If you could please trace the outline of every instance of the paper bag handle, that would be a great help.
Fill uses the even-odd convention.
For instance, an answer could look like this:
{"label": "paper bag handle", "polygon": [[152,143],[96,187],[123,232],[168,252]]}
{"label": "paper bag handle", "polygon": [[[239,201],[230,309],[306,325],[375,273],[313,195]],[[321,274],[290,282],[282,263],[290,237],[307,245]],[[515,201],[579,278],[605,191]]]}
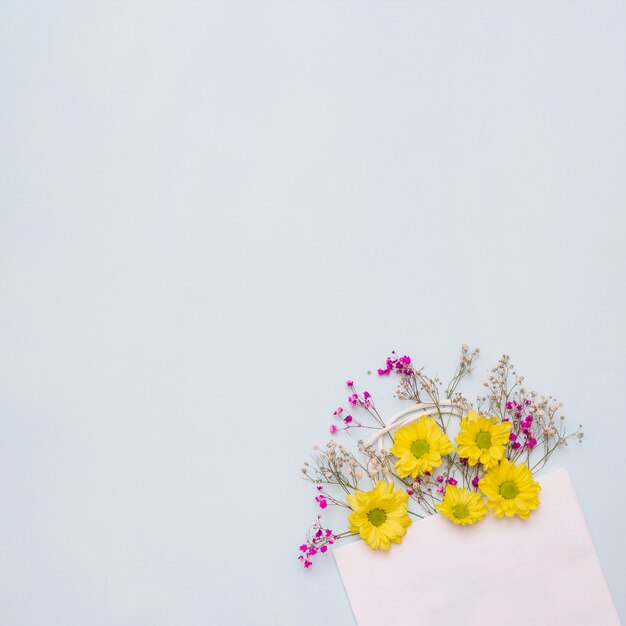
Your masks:
{"label": "paper bag handle", "polygon": [[384,435],[411,422],[417,418],[413,415],[418,412],[420,415],[431,416],[439,413],[461,417],[465,407],[462,403],[457,402],[450,400],[442,400],[437,403],[433,402],[420,403],[407,408],[395,414],[386,427],[377,431],[366,443],[367,446],[372,445],[377,442],[379,451],[382,450]]}

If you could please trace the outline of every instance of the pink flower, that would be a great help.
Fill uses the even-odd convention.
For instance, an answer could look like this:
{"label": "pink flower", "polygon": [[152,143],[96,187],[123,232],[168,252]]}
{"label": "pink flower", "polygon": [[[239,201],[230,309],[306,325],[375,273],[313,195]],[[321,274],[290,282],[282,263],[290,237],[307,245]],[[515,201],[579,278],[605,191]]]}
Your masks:
{"label": "pink flower", "polygon": [[354,385],[354,384],[353,380],[348,380],[347,379],[346,384],[349,387],[353,387]]}
{"label": "pink flower", "polygon": [[537,440],[533,437],[531,436],[524,446],[529,449],[530,449],[534,448],[537,444]]}
{"label": "pink flower", "polygon": [[412,376],[414,373],[411,363],[411,358],[407,355],[398,358],[394,350],[391,357],[387,357],[385,368],[378,368],[378,374],[387,376],[393,371],[402,376]]}
{"label": "pink flower", "polygon": [[315,499],[318,504],[319,504],[320,508],[325,509],[327,506],[327,502],[326,498],[322,495],[318,495]]}
{"label": "pink flower", "polygon": [[332,530],[328,529],[327,528],[325,533],[327,537],[332,535]]}
{"label": "pink flower", "polygon": [[333,424],[329,428],[330,433],[332,434],[336,433],[337,429],[337,426]]}
{"label": "pink flower", "polygon": [[522,446],[521,445],[519,442],[514,442],[512,445],[513,448],[517,450],[518,449]]}
{"label": "pink flower", "polygon": [[311,561],[307,560],[304,563],[304,567],[307,568],[311,567],[312,563]]}
{"label": "pink flower", "polygon": [[458,482],[455,478],[451,477],[452,478],[449,478],[447,482],[452,485],[457,485],[458,483]]}
{"label": "pink flower", "polygon": [[324,545],[320,547],[320,551],[321,553],[325,553],[326,552],[328,548],[327,545]]}
{"label": "pink flower", "polygon": [[308,548],[309,547],[305,544],[303,544],[299,547],[300,551],[305,552]]}
{"label": "pink flower", "polygon": [[351,415],[347,415],[344,419],[344,421],[346,424],[350,424],[353,420],[353,417]]}
{"label": "pink flower", "polygon": [[515,441],[517,439],[517,435],[515,433],[511,432],[509,435],[509,440],[511,441]]}
{"label": "pink flower", "polygon": [[343,408],[342,407],[338,407],[333,413],[333,415],[339,415],[343,412]]}
{"label": "pink flower", "polygon": [[353,395],[349,396],[348,401],[351,406],[357,406],[358,402],[358,398],[357,394],[351,394]]}
{"label": "pink flower", "polygon": [[371,395],[368,391],[364,391],[363,394],[364,399],[366,400],[370,398],[371,396]]}
{"label": "pink flower", "polygon": [[472,479],[472,483],[471,483],[474,488],[478,488],[479,481],[479,477],[477,476],[476,476]]}

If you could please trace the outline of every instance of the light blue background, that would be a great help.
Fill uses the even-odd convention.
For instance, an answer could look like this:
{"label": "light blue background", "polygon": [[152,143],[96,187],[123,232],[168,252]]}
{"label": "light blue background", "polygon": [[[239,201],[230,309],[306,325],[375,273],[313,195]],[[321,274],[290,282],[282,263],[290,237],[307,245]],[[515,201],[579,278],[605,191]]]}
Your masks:
{"label": "light blue background", "polygon": [[444,376],[451,371],[461,342],[482,346],[481,372],[506,350],[531,385],[561,398],[572,425],[583,422],[587,441],[555,458],[554,467],[569,466],[619,612],[626,617],[624,517],[625,369],[624,211],[626,196],[626,4],[619,2],[306,3],[3,2],[0,11],[0,551],[0,623],[7,626],[96,626],[353,624],[352,615],[331,556],[307,573],[295,561],[296,549],[316,512],[310,488],[298,478],[312,443],[325,441],[333,407],[345,399],[344,379],[364,380],[389,413],[392,385],[366,377],[394,347]]}

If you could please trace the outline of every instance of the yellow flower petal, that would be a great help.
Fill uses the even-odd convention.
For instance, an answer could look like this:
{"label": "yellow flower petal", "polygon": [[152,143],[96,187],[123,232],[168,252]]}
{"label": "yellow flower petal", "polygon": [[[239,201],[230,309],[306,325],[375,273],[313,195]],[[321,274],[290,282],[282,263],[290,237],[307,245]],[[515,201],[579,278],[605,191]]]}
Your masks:
{"label": "yellow flower petal", "polygon": [[467,489],[461,489],[454,485],[448,485],[442,502],[436,507],[442,514],[456,524],[463,525],[473,524],[481,519],[488,513],[488,509],[482,496],[477,492]]}
{"label": "yellow flower petal", "polygon": [[517,515],[523,519],[528,519],[530,512],[539,506],[538,494],[542,487],[532,478],[532,473],[526,464],[522,463],[515,465],[504,457],[497,466],[490,468],[485,475],[479,482],[479,488],[487,498],[489,506],[498,517]]}
{"label": "yellow flower petal", "polygon": [[499,422],[492,418],[479,416],[471,419],[465,418],[461,420],[461,429],[456,439],[459,446],[457,452],[462,458],[467,458],[470,466],[474,466],[480,462],[486,470],[496,465],[499,460],[503,458],[505,449],[508,443],[511,426],[510,422]]}
{"label": "yellow flower petal", "polygon": [[358,492],[348,495],[347,501],[353,511],[348,517],[350,532],[359,533],[364,541],[373,549],[388,550],[391,542],[400,543],[402,538],[406,533],[406,529],[412,522],[407,512],[408,494],[400,489],[396,489],[394,485],[381,479],[370,492]]}
{"label": "yellow flower petal", "polygon": [[389,449],[398,459],[395,464],[395,468],[401,478],[409,476],[415,477],[430,471],[442,464],[442,456],[448,454],[453,451],[454,447],[447,436],[440,428],[434,419],[422,415],[419,420],[397,430],[394,436],[394,445]]}

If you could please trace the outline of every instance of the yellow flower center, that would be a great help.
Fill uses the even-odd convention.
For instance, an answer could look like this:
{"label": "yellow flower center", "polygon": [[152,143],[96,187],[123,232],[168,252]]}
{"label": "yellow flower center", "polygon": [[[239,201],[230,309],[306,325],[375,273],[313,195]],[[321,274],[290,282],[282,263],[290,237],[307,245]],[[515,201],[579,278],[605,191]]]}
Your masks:
{"label": "yellow flower center", "polygon": [[519,492],[519,488],[515,482],[511,481],[505,481],[500,487],[500,494],[506,499],[512,499],[516,497]]}
{"label": "yellow flower center", "polygon": [[477,433],[476,440],[476,444],[479,448],[484,449],[490,448],[492,443],[491,433],[484,431]]}
{"label": "yellow flower center", "polygon": [[368,515],[368,519],[373,526],[378,527],[382,525],[387,519],[387,515],[385,511],[379,508],[375,508],[370,511]]}
{"label": "yellow flower center", "polygon": [[410,449],[413,455],[417,458],[419,458],[429,451],[430,446],[426,440],[421,439],[414,441]]}
{"label": "yellow flower center", "polygon": [[458,503],[452,507],[452,512],[455,517],[459,519],[462,519],[469,516],[470,511],[467,505],[463,503]]}

